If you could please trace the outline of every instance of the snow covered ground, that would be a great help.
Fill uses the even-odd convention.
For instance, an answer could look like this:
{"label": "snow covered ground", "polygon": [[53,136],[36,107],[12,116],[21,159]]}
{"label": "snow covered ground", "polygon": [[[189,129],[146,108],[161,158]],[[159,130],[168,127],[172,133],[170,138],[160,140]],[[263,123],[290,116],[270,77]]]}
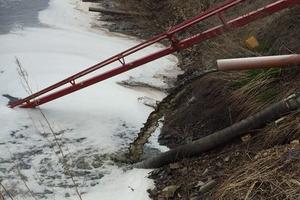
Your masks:
{"label": "snow covered ground", "polygon": [[[120,86],[117,82],[131,78],[142,80],[148,84],[165,87],[165,83],[157,77],[175,75],[180,72],[176,67],[177,59],[172,56],[166,57],[129,72],[87,88],[42,106],[41,111],[37,109],[11,109],[7,107],[8,99],[1,96],[7,94],[17,97],[25,97],[27,93],[17,69],[16,58],[18,58],[28,75],[29,83],[33,91],[37,91],[125,49],[139,42],[124,36],[117,37],[103,31],[90,28],[95,21],[93,16],[85,10],[87,4],[83,4],[75,0],[51,0],[49,8],[40,12],[39,18],[41,22],[48,26],[29,28],[15,29],[8,34],[0,35],[0,160],[0,181],[16,199],[78,199],[73,182],[62,166],[62,159],[59,144],[66,155],[66,162],[84,200],[128,199],[133,200],[149,199],[146,190],[154,186],[152,181],[146,178],[149,170],[129,169],[116,163],[111,160],[111,154],[118,154],[124,150],[136,135],[152,110],[137,100],[141,97],[149,97],[160,101],[166,95],[150,89],[140,90],[131,89]],[[142,53],[151,52],[161,47],[151,47]],[[158,147],[152,138],[153,147]]]}

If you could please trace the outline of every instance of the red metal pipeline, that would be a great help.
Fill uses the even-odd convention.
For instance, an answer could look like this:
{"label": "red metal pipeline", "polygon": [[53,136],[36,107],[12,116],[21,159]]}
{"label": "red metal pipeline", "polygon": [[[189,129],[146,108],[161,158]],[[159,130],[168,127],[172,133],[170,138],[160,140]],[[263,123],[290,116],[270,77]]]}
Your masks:
{"label": "red metal pipeline", "polygon": [[[201,14],[193,20],[189,20],[176,27],[171,29],[167,32],[151,39],[124,52],[104,61],[73,76],[45,89],[22,100],[10,104],[11,108],[20,105],[24,108],[32,108],[76,91],[119,74],[167,55],[189,47],[197,43],[217,36],[230,30],[230,28],[236,28],[241,27],[257,19],[262,18],[276,12],[300,3],[300,0],[280,0],[266,6],[257,10],[238,17],[227,22],[222,19],[222,24],[183,40],[179,41],[174,44],[174,41],[169,37],[176,33],[207,18],[217,14],[243,1],[244,0],[237,0],[235,1],[229,1],[224,4]],[[141,58],[129,63],[125,63],[124,57],[151,45],[166,38],[170,39],[173,43],[172,45],[161,50]],[[122,65],[114,69],[81,82],[75,84],[75,79],[99,68],[119,60]],[[41,97],[39,99],[31,100],[46,93],[69,82],[71,83],[71,86]],[[123,59],[123,62],[120,61]]]}
{"label": "red metal pipeline", "polygon": [[75,82],[75,80],[110,64],[117,61],[125,62],[125,57],[131,55],[136,52],[146,48],[165,39],[170,38],[174,34],[183,30],[190,26],[191,26],[211,16],[216,13],[227,9],[245,0],[228,0],[224,3],[216,6],[206,11],[191,19],[179,24],[165,33],[156,36],[147,41],[141,43],[120,53],[90,67],[82,71],[63,80],[40,91],[29,96],[23,99],[10,103],[9,106],[13,108],[14,107],[22,104],[27,103],[31,100],[48,92],[60,87],[69,83],[73,85]]}
{"label": "red metal pipeline", "polygon": [[81,77],[108,65],[112,63],[120,60],[120,61],[125,58],[125,56],[131,55],[133,53],[149,46],[157,42],[162,40],[164,36],[162,35],[153,38],[153,41],[147,41],[129,49],[121,53],[90,67],[82,71],[63,80],[40,91],[29,96],[23,99],[13,102],[12,102],[8,105],[12,108],[15,107],[24,103],[26,103],[35,98],[55,89],[62,86],[67,84],[70,83],[73,85],[75,82],[75,80]]}
{"label": "red metal pipeline", "polygon": [[206,19],[224,11],[236,5],[245,1],[247,0],[228,0],[219,5],[211,8],[197,16],[186,21],[171,28],[168,32],[169,34],[173,34],[179,31],[181,31]]}
{"label": "red metal pipeline", "polygon": [[227,32],[232,28],[238,28],[250,23],[251,22],[256,20],[260,18],[263,18],[277,12],[295,5],[300,4],[300,0],[280,0],[273,3],[259,9],[255,11],[250,12],[227,22],[225,25],[223,24],[216,26],[210,29],[195,35],[190,38],[180,41],[178,45],[182,48],[186,48],[194,44],[217,36],[223,34],[221,33]]}
{"label": "red metal pipeline", "polygon": [[223,71],[237,70],[258,69],[267,68],[282,67],[286,67],[291,66],[300,65],[300,54],[293,54],[289,55],[270,56],[258,57],[243,58],[227,59],[223,59],[217,60],[217,62],[218,70]]}

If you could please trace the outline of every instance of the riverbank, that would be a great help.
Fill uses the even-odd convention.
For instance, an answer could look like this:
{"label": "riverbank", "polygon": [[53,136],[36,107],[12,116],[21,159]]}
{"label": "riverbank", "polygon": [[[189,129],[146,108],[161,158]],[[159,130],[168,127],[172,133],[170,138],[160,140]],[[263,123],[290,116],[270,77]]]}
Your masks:
{"label": "riverbank", "polygon": [[[81,91],[44,105],[37,109],[11,109],[7,107],[8,100],[7,95],[21,98],[26,96],[32,91],[38,91],[117,53],[137,44],[138,40],[123,36],[122,37],[97,29],[93,28],[95,20],[87,11],[81,9],[82,1],[71,1],[51,0],[47,9],[40,11],[38,19],[42,26],[33,27],[29,26],[21,26],[6,34],[0,34],[0,82],[3,87],[0,88],[0,120],[2,126],[0,132],[0,158],[1,194],[15,198],[57,199],[80,198],[87,200],[98,198],[110,200],[117,199],[121,196],[125,199],[148,199],[148,194],[146,190],[153,187],[153,182],[147,178],[150,170],[132,169],[127,165],[115,161],[115,156],[123,154],[153,109],[137,99],[144,97],[160,101],[165,95],[162,91],[147,89],[138,89],[126,88],[117,84],[125,80],[135,80],[150,85],[165,87],[166,83],[160,77],[169,76],[170,72],[175,72],[177,59],[172,56],[145,66],[141,69],[134,70]],[[155,142],[148,147],[157,150],[157,142]],[[146,50],[151,52],[160,48],[156,46]]]}
{"label": "riverbank", "polygon": [[[256,22],[242,29],[227,35],[196,46],[177,55],[181,61],[179,66],[187,72],[178,79],[176,86],[150,116],[140,134],[141,135],[155,126],[158,120],[163,121],[162,129],[159,139],[160,143],[172,148],[203,137],[226,127],[299,90],[299,72],[297,68],[274,70],[248,71],[240,73],[215,73],[202,77],[201,71],[214,67],[214,61],[218,58],[238,57],[295,53],[299,53],[300,48],[298,35],[299,29],[299,8],[294,8]],[[275,199],[298,199],[299,189],[296,185],[289,185],[290,181],[298,179],[300,163],[296,157],[291,158],[289,153],[298,151],[300,131],[299,126],[299,112],[294,112],[277,122],[273,122],[262,128],[245,133],[245,137],[239,138],[227,145],[218,148],[193,159],[186,159],[177,163],[168,165],[154,171],[151,176],[155,181],[156,188],[149,191],[153,199],[262,199],[268,198]],[[190,1],[180,3],[176,1],[156,2],[131,0],[122,5],[119,5],[118,9],[144,12],[152,17],[124,18],[119,16],[103,15],[101,19],[108,19],[114,24],[108,25],[110,30],[139,36],[143,38],[161,32],[183,20],[193,16],[217,2],[218,1],[195,4]],[[244,40],[252,34],[258,39],[261,46],[257,49],[247,49]],[[238,12],[246,10],[251,7],[260,6],[267,2],[258,2],[254,4],[245,3],[243,8],[239,7]],[[283,31],[281,27],[288,27]],[[284,187],[280,191],[278,187]]]}

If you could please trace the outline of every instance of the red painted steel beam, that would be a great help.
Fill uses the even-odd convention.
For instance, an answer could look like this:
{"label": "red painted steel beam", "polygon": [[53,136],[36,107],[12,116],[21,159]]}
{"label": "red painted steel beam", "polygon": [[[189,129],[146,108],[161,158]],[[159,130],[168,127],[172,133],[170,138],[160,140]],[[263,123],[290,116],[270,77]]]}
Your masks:
{"label": "red painted steel beam", "polygon": [[268,68],[281,67],[286,67],[300,65],[300,54],[292,54],[290,55],[266,56],[260,57],[237,58],[231,59],[221,59],[217,60],[217,62],[218,70],[223,71],[239,70],[258,69]]}
{"label": "red painted steel beam", "polygon": [[162,57],[170,54],[176,51],[176,49],[172,47],[168,47],[170,48],[165,48],[165,49],[150,55],[137,60],[109,71],[81,82],[72,86],[70,86],[66,88],[50,94],[40,98],[21,106],[23,108],[32,108],[43,104],[53,100],[71,93],[94,84],[112,77],[122,73],[130,70],[139,66],[147,63]]}
{"label": "red painted steel beam", "polygon": [[230,28],[238,28],[250,23],[251,22],[256,20],[267,16],[282,10],[290,7],[294,5],[300,4],[300,0],[280,0],[261,8],[257,10],[246,14],[231,20],[227,22],[226,26],[222,25],[216,26],[208,30],[191,37],[183,40],[178,43],[179,48],[187,48],[196,43],[198,43],[208,39],[210,39],[230,30]]}
{"label": "red painted steel beam", "polygon": [[65,79],[40,91],[29,96],[23,99],[10,103],[9,106],[13,108],[14,107],[22,104],[27,103],[31,100],[53,90],[69,83],[73,84],[77,79],[108,65],[121,59],[125,59],[125,57],[131,55],[136,52],[141,50],[154,44],[168,38],[172,35],[181,31],[219,12],[221,12],[245,0],[227,0],[227,1],[212,8],[206,11],[191,19],[179,24],[176,26],[170,29],[166,32],[154,37],[147,41],[141,43],[127,50],[105,60],[76,74]]}
{"label": "red painted steel beam", "polygon": [[28,102],[33,99],[46,93],[64,85],[72,82],[79,78],[83,77],[83,76],[88,74],[108,65],[121,59],[131,54],[155,43],[162,40],[164,37],[162,34],[161,36],[157,36],[157,37],[152,39],[152,41],[147,41],[127,50],[110,58],[99,63],[76,74],[65,79],[40,91],[29,96],[23,99],[13,102],[12,102],[8,105],[13,108],[24,103]]}
{"label": "red painted steel beam", "polygon": [[[132,69],[157,59],[175,52],[189,47],[197,43],[217,36],[221,34],[230,30],[230,28],[236,28],[241,27],[257,19],[262,18],[276,12],[281,10],[292,6],[296,4],[300,4],[300,0],[280,0],[268,5],[255,11],[246,14],[226,22],[226,28],[224,24],[212,28],[208,30],[186,39],[182,40],[175,44],[156,52],[149,55],[126,64],[124,64],[119,67],[81,82],[79,83],[75,83],[71,86],[41,97],[38,99],[31,101],[23,101],[23,103],[17,104],[24,108],[30,108],[38,106],[81,89],[114,76]],[[174,35],[173,31],[178,28],[170,29],[170,32],[166,35],[162,35],[157,37],[153,40],[143,43],[143,45],[138,45],[137,49],[141,48],[141,46],[150,44],[151,42],[164,38],[168,37],[170,33]],[[215,15],[223,11],[228,8],[227,5],[223,5],[223,7],[212,11]],[[209,12],[205,15],[200,15],[201,20],[200,21],[207,18],[207,15],[212,16],[212,13]],[[194,22],[187,22],[182,24],[184,28],[188,24]],[[132,51],[136,52],[136,49],[132,48]],[[237,3],[242,1],[231,1]],[[11,107],[14,107],[14,106],[11,103]]]}
{"label": "red painted steel beam", "polygon": [[175,26],[170,29],[169,29],[168,33],[170,34],[175,33],[179,31],[181,31],[206,19],[224,11],[236,5],[245,1],[247,0],[228,0],[219,5],[209,9],[208,10],[193,18]]}

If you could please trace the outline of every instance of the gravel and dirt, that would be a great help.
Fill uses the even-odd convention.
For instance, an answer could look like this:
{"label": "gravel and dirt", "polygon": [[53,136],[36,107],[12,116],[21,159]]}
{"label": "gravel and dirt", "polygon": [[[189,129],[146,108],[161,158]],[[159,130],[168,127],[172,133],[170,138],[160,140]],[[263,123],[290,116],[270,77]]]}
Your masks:
{"label": "gravel and dirt", "polygon": [[[276,14],[220,37],[202,43],[176,54],[179,59],[179,66],[185,73],[178,76],[176,81],[167,77],[163,80],[170,83],[170,87],[163,88],[153,87],[156,89],[168,92],[168,96],[159,103],[146,99],[146,103],[155,108],[140,132],[139,138],[145,143],[150,135],[142,135],[146,132],[151,134],[158,124],[162,124],[161,130],[158,141],[171,149],[206,136],[231,125],[277,101],[299,91],[300,79],[300,70],[296,67],[292,68],[248,71],[229,73],[217,72],[213,71],[204,76],[203,73],[215,68],[215,60],[219,58],[242,57],[260,55],[270,55],[296,53],[300,53],[300,8],[296,7]],[[280,200],[284,199],[295,200],[300,199],[300,125],[300,112],[296,111],[275,122],[271,122],[265,126],[247,133],[242,137],[197,157],[180,161],[154,170],[149,176],[155,181],[155,188],[148,191],[151,198],[160,200],[167,199],[190,199],[194,200],[207,199],[276,199]],[[141,13],[139,16],[108,14],[100,14],[98,19],[104,23],[104,27],[111,31],[146,39],[168,29],[170,27],[191,17],[217,3],[222,2],[221,0],[195,2],[191,0],[182,1],[178,0],[122,0],[118,1],[100,0],[96,4],[108,9],[118,9]],[[104,174],[96,170],[103,165],[103,160],[110,162],[112,158],[99,157],[99,153],[85,148],[85,153],[77,152],[72,159],[66,161],[74,170],[76,176],[83,176],[88,179],[81,187],[98,184],[97,180],[102,178]],[[226,17],[231,17],[254,7],[258,7],[272,1],[268,0],[251,1],[229,11]],[[51,166],[46,158],[37,170],[45,170],[44,180],[52,184]],[[207,21],[184,33],[181,38],[212,25],[217,22],[213,19]],[[261,46],[255,49],[248,49],[245,44],[245,40],[250,36],[255,36]],[[25,137],[19,130],[11,131],[12,141],[17,142]],[[27,163],[32,159],[29,151],[25,153],[27,158],[16,167],[23,169],[30,167]],[[137,161],[143,151],[142,145],[134,148],[136,155],[131,155],[132,160]],[[119,83],[131,87],[142,87],[138,82],[127,82]],[[75,144],[85,140],[80,137],[78,141],[61,141],[66,143],[71,142]],[[8,160],[0,159],[0,164],[4,166]],[[0,168],[0,173],[8,170],[5,168]],[[0,67],[0,77],[4,72]],[[15,154],[16,158],[23,155]],[[45,147],[41,146],[41,153]],[[21,128],[27,130],[27,126]]]}
{"label": "gravel and dirt", "polygon": [[[241,57],[257,55],[269,55],[299,53],[300,8],[296,7],[276,14],[225,35],[201,44],[176,54],[180,60],[180,66],[186,73],[178,77],[175,87],[169,91],[169,95],[161,102],[150,116],[145,126],[150,126],[163,118],[163,124],[159,138],[160,144],[173,148],[203,137],[228,126],[295,92],[299,92],[299,68],[278,69],[247,71],[236,73],[211,73],[205,76],[193,77],[198,72],[215,67],[215,58]],[[253,130],[229,144],[219,147],[196,158],[183,160],[154,170],[150,176],[155,182],[156,188],[149,191],[151,198],[158,199],[300,199],[299,161],[300,117],[298,110],[281,119],[257,130]],[[109,15],[102,15],[100,19],[111,22],[106,25],[110,31],[125,33],[145,39],[165,30],[169,27],[193,16],[219,1],[202,1],[195,4],[194,1],[176,1],[168,0],[164,1],[130,0],[112,4],[111,1],[100,1],[108,8],[136,11],[152,16],[150,17],[140,16],[140,17]],[[272,1],[251,1],[235,10],[229,12],[228,16],[244,11],[253,7],[257,7]],[[261,45],[255,49],[248,49],[244,42],[249,36],[255,36]],[[214,23],[214,21],[208,21],[208,23],[195,28],[192,32]]]}

